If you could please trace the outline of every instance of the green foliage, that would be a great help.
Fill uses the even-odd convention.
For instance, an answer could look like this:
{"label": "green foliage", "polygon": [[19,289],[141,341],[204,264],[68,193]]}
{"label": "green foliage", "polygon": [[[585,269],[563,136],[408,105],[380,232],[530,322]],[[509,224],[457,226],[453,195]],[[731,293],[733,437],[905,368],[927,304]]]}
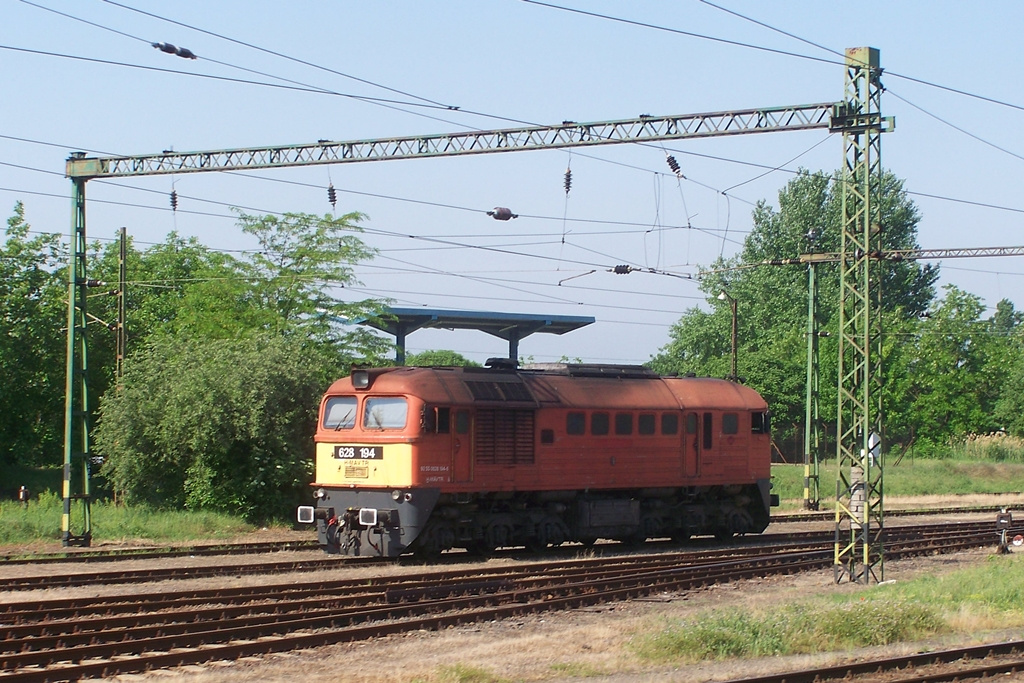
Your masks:
{"label": "green foliage", "polygon": [[61,538],[60,522],[62,511],[62,499],[58,494],[51,491],[45,491],[38,495],[34,495],[27,506],[23,506],[19,501],[0,500],[0,543],[6,544],[50,540],[55,541]]}
{"label": "green foliage", "polygon": [[53,234],[31,237],[23,206],[19,201],[7,223],[5,240],[0,246],[0,375],[3,385],[0,395],[0,463],[37,465],[60,462],[62,452],[65,370],[64,360],[66,345],[62,328],[66,328],[66,254],[60,244],[60,236]]}
{"label": "green foliage", "polygon": [[431,367],[480,367],[479,364],[466,358],[457,352],[450,350],[429,350],[421,352],[407,355],[405,364],[408,366]]}
{"label": "green foliage", "polygon": [[[840,182],[832,175],[802,173],[779,192],[777,210],[761,201],[753,212],[754,226],[739,256],[711,264],[715,270],[701,279],[701,290],[708,295],[706,306],[690,308],[670,331],[670,341],[649,363],[658,372],[725,377],[729,374],[731,313],[729,301],[717,298],[722,290],[737,301],[738,339],[738,374],[766,398],[775,416],[776,441],[796,453],[803,426],[807,348],[808,269],[798,265],[759,265],[766,261],[791,259],[809,251],[832,252],[840,250],[842,231]],[[911,261],[885,262],[882,266],[883,314],[887,330],[899,329],[925,311],[933,296],[937,270]],[[822,419],[835,421],[837,356],[839,277],[835,264],[817,265],[819,329],[830,335],[819,340]],[[882,189],[883,248],[890,250],[916,248],[919,213],[904,191],[901,181],[885,173]],[[885,353],[893,354],[901,347],[889,343]],[[891,401],[886,410],[906,409]]]}
{"label": "green foliage", "polygon": [[967,434],[994,431],[997,426],[992,416],[1003,385],[994,372],[993,361],[999,356],[984,322],[979,320],[984,308],[979,297],[966,293],[952,285],[946,285],[944,297],[918,326],[917,348],[907,373],[911,380],[909,387],[909,411],[920,426],[919,437],[926,444],[948,444]]}
{"label": "green foliage", "polygon": [[101,472],[126,502],[235,513],[250,521],[285,515],[292,504],[301,499],[305,484],[309,483],[315,413],[325,383],[318,356],[297,340],[267,334],[236,340],[196,340],[159,336],[128,359],[121,389],[105,396],[95,434],[96,451],[105,457]]}
{"label": "green foliage", "polygon": [[994,407],[995,418],[1001,427],[1014,436],[1024,437],[1024,391],[1020,391],[1024,384],[1024,313],[1014,311],[1011,302],[1004,300],[999,302],[996,313],[990,320],[995,349],[993,353],[993,374],[997,381],[1001,380],[1001,391]]}
{"label": "green foliage", "polygon": [[959,459],[980,462],[1005,463],[1015,463],[1024,464],[1024,438],[1010,435],[1004,432],[997,432],[987,435],[970,435],[963,441],[954,445],[951,451],[951,457]]}
{"label": "green foliage", "polygon": [[643,658],[661,662],[679,660],[692,662],[710,659],[775,656],[887,644],[914,639],[942,632],[946,627],[937,607],[906,600],[847,601],[832,606],[822,600],[812,604],[805,603],[774,607],[766,612],[735,608],[719,612],[703,614],[693,619],[669,623],[653,634],[637,637],[632,644],[636,652]]}

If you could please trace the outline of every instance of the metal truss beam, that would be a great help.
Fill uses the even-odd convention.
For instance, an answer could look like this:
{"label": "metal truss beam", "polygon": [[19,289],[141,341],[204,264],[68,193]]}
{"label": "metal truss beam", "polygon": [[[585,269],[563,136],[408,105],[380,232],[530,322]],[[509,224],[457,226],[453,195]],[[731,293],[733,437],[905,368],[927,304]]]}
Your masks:
{"label": "metal truss beam", "polygon": [[591,123],[564,122],[559,125],[338,142],[323,140],[313,144],[191,152],[164,152],[160,154],[116,157],[87,157],[79,152],[66,161],[67,177],[84,179],[283,167],[476,154],[724,136],[766,132],[830,128],[834,102],[804,105],[672,116],[643,116],[633,119]]}

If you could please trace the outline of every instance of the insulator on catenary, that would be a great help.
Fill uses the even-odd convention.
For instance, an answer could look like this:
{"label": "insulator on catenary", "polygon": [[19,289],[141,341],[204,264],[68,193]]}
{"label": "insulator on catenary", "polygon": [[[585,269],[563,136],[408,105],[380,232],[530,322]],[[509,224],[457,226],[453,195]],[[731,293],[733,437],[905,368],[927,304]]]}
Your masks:
{"label": "insulator on catenary", "polygon": [[681,172],[681,168],[678,162],[673,155],[667,155],[666,159],[668,164],[670,168],[676,176],[681,178],[685,178]]}
{"label": "insulator on catenary", "polygon": [[170,194],[170,204],[172,211],[176,211],[178,204],[178,197],[176,191],[172,190]]}
{"label": "insulator on catenary", "polygon": [[169,54],[173,54],[186,59],[197,59],[197,56],[189,49],[181,47],[177,47],[172,44],[164,42],[150,44],[153,47]]}
{"label": "insulator on catenary", "polygon": [[633,269],[630,265],[616,265],[612,271],[616,274],[629,274]]}
{"label": "insulator on catenary", "polygon": [[514,218],[518,218],[518,214],[514,214],[509,208],[503,207],[495,207],[492,211],[488,211],[487,214],[497,220],[506,221]]}
{"label": "insulator on catenary", "polygon": [[328,199],[333,209],[336,205],[336,191],[333,184],[329,184],[327,189],[328,193]]}
{"label": "insulator on catenary", "polygon": [[572,176],[571,169],[567,167],[564,177],[564,188],[567,195],[570,191],[572,183]]}

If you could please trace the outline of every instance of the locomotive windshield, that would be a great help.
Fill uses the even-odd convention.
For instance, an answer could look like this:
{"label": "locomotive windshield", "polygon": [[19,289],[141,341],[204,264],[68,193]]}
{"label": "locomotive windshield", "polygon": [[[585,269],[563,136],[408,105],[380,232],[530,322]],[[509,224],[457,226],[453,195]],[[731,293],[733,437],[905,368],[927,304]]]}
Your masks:
{"label": "locomotive windshield", "polygon": [[357,400],[355,396],[343,396],[341,397],[332,397],[327,400],[324,410],[323,425],[324,429],[331,429],[338,430],[354,428]]}
{"label": "locomotive windshield", "polygon": [[367,398],[364,406],[363,423],[363,429],[401,429],[405,427],[408,408],[406,399],[401,397],[374,397]]}

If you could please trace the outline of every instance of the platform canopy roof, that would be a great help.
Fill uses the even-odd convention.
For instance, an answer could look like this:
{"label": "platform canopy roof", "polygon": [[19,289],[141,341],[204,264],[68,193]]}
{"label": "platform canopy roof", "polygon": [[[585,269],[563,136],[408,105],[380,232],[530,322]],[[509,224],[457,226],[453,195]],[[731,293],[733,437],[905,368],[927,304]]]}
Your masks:
{"label": "platform canopy roof", "polygon": [[434,309],[426,308],[386,308],[380,317],[363,319],[356,322],[384,331],[396,337],[397,355],[396,361],[401,365],[405,360],[405,340],[409,333],[423,328],[480,330],[509,342],[509,358],[515,361],[518,357],[518,344],[520,340],[534,333],[564,334],[595,322],[595,318],[586,316],[544,315]]}

